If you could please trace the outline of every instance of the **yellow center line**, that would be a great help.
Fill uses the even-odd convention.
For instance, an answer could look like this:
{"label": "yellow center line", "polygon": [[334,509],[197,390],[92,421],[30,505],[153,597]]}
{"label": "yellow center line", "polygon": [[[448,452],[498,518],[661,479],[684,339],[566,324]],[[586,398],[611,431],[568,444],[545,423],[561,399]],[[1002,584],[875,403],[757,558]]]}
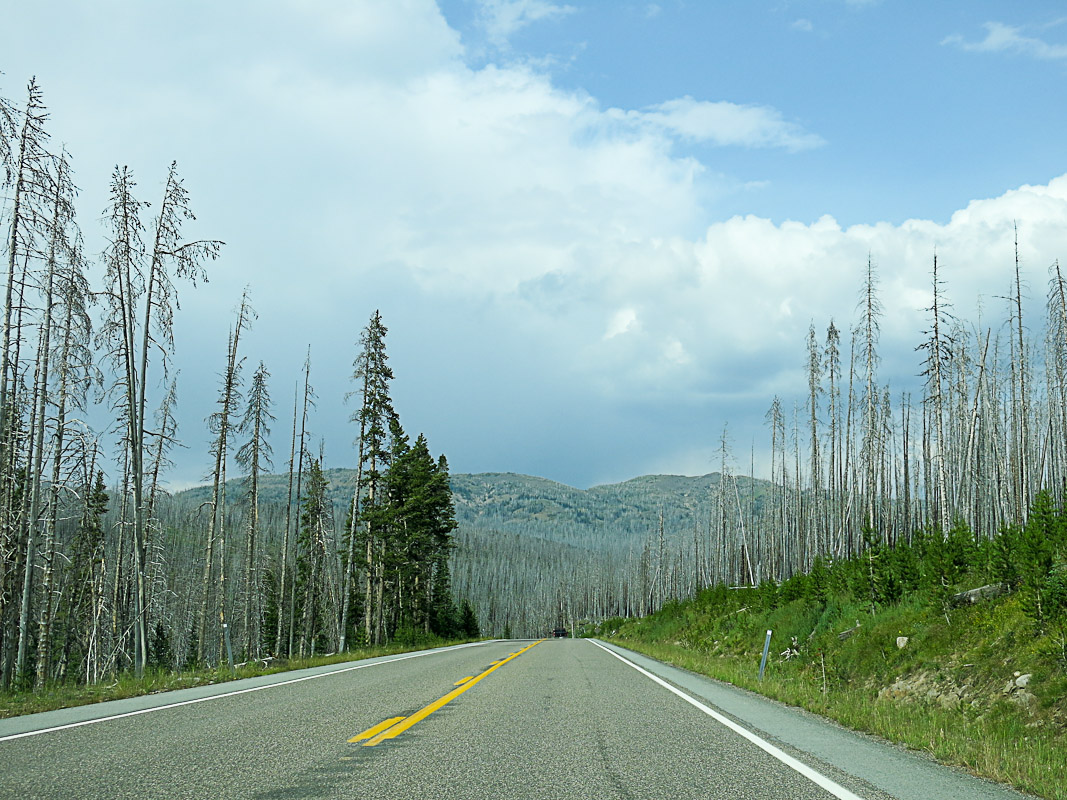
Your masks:
{"label": "yellow center line", "polygon": [[454,683],[454,686],[459,686],[471,680],[473,676],[467,676]]}
{"label": "yellow center line", "polygon": [[381,730],[368,741],[364,741],[362,746],[375,746],[385,740],[393,738],[402,733],[458,697],[494,671],[513,659],[540,643],[543,639],[535,642],[523,649],[494,664],[480,674],[462,683],[462,685],[408,717],[385,723],[375,727]]}
{"label": "yellow center line", "polygon": [[387,729],[391,726],[404,719],[402,715],[384,721],[358,735],[348,739],[349,744],[369,739]]}

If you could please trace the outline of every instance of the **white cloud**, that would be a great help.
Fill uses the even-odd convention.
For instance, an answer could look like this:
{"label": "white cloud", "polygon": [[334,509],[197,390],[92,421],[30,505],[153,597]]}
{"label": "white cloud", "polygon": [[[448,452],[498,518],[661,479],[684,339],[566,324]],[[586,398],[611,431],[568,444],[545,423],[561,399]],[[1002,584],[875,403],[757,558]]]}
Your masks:
{"label": "white cloud", "polygon": [[[930,267],[936,250],[948,298],[962,321],[997,333],[1008,310],[1000,296],[1007,295],[1012,275],[1014,223],[1018,222],[1024,279],[1033,289],[1026,310],[1034,330],[1040,330],[1047,266],[1067,253],[1067,175],[1042,186],[1024,186],[998,197],[973,201],[943,224],[922,220],[842,227],[829,215],[808,224],[790,221],[779,224],[754,216],[737,217],[710,225],[701,239],[601,237],[554,286],[555,293],[577,299],[564,311],[546,302],[524,305],[524,314],[544,320],[539,330],[547,346],[562,354],[561,368],[590,382],[604,402],[708,408],[713,428],[728,420],[758,434],[762,413],[775,393],[791,402],[804,396],[804,342],[809,323],[815,325],[821,341],[832,319],[842,333],[846,353],[868,256],[875,262],[883,305],[881,382],[890,384],[895,392],[916,387],[920,368],[914,349],[928,324],[924,309],[930,305]],[[607,327],[588,329],[587,319],[609,320]]]}
{"label": "white cloud", "polygon": [[688,365],[692,360],[681,341],[673,338],[667,341],[663,349],[663,355],[665,359],[678,365]]}
{"label": "white cloud", "polygon": [[791,25],[792,28],[803,32],[812,32],[814,28],[813,24],[809,19],[801,18],[794,21]]}
{"label": "white cloud", "polygon": [[662,7],[654,3],[646,5],[645,12],[645,16],[650,19],[659,16],[662,12]]}
{"label": "white cloud", "polygon": [[799,125],[786,121],[776,109],[764,106],[742,105],[724,101],[713,102],[696,100],[688,96],[664,102],[640,112],[628,112],[627,118],[647,126],[660,129],[674,136],[693,141],[704,141],[723,146],[768,147],[781,147],[791,151],[810,149],[826,144],[820,136],[804,131]]}
{"label": "white cloud", "polygon": [[1058,60],[1067,58],[1067,45],[1059,44],[1050,44],[1038,38],[1022,35],[1022,28],[1010,26],[999,22],[986,22],[983,27],[987,30],[985,39],[975,42],[968,42],[960,34],[953,34],[942,40],[942,44],[952,44],[963,50],[973,52],[1010,52],[1028,56],[1041,60]]}
{"label": "white cloud", "polygon": [[[260,319],[249,337],[249,358],[268,357],[279,387],[288,386],[312,341],[320,402],[318,432],[332,442],[350,441],[342,398],[359,328],[381,306],[395,343],[398,395],[403,413],[462,469],[525,468],[517,459],[529,446],[548,445],[554,420],[526,419],[524,413],[566,416],[577,407],[626,435],[687,409],[697,409],[708,430],[654,443],[666,457],[701,435],[713,441],[729,419],[747,443],[746,414],[757,431],[772,395],[801,396],[804,334],[812,321],[822,334],[832,317],[847,338],[868,252],[882,275],[884,376],[895,383],[913,380],[935,246],[956,314],[971,321],[982,294],[987,325],[998,326],[1012,263],[1012,224],[1017,220],[1036,315],[1048,263],[1067,257],[1067,177],[972,202],[943,224],[923,220],[842,227],[833,217],[779,223],[751,215],[711,222],[703,203],[710,186],[745,192],[744,176],[725,179],[675,151],[678,140],[801,151],[823,142],[774,108],[680,98],[639,110],[607,109],[585,91],[563,89],[530,65],[469,67],[458,39],[430,0],[335,2],[319,6],[319,16],[281,13],[279,0],[258,17],[256,36],[236,40],[211,27],[192,83],[173,72],[167,95],[186,99],[206,124],[155,130],[146,114],[117,117],[132,98],[160,89],[157,80],[92,60],[87,42],[72,36],[70,57],[85,69],[56,69],[48,84],[57,140],[70,141],[80,165],[102,164],[105,174],[79,173],[88,220],[102,208],[107,171],[117,158],[130,158],[149,199],[164,165],[176,156],[193,171],[188,182],[203,233],[229,241],[209,288],[183,293],[179,353],[188,436],[194,440],[210,405],[230,309],[250,280]],[[498,459],[491,463],[468,442],[479,435]],[[519,428],[540,431],[538,442],[520,441]],[[167,34],[178,38],[200,29],[192,22]],[[154,41],[133,37],[149,51]]]}
{"label": "white cloud", "polygon": [[637,323],[637,314],[633,308],[624,308],[617,311],[612,317],[608,325],[603,338],[607,340],[621,335],[634,328]]}
{"label": "white cloud", "polygon": [[490,42],[498,48],[506,47],[510,37],[523,28],[535,22],[557,19],[573,14],[576,10],[573,6],[554,3],[547,0],[478,0],[480,7],[480,20]]}

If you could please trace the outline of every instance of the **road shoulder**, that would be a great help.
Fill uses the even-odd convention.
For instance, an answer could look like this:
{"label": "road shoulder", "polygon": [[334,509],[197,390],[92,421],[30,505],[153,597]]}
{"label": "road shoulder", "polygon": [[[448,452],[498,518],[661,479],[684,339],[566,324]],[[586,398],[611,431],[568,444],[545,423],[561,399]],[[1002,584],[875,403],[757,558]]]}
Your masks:
{"label": "road shoulder", "polygon": [[829,720],[708,677],[672,666],[611,643],[595,640],[604,646],[770,740],[796,752],[807,754],[900,800],[956,800],[963,797],[973,800],[1021,800],[1032,797],[1005,786],[974,776],[960,769],[943,765],[923,754],[905,749],[879,738],[847,729]]}

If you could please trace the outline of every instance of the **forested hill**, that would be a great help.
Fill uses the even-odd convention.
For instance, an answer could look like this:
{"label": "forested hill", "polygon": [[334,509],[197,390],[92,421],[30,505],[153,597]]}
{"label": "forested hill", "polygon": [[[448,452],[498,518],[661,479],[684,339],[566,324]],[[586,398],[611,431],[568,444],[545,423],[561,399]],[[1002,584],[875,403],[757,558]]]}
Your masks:
{"label": "forested hill", "polygon": [[[570,628],[582,620],[648,613],[669,597],[686,597],[710,579],[707,570],[713,559],[710,531],[720,497],[718,472],[698,477],[652,475],[582,490],[542,478],[512,473],[455,474],[450,476],[458,528],[451,563],[453,591],[458,601],[469,600],[476,608],[483,631],[491,635],[535,636],[561,624]],[[289,490],[289,475],[263,475],[260,480],[260,505],[267,519],[274,519],[266,536],[278,544]],[[346,520],[356,477],[355,469],[330,469],[325,472],[334,506],[334,523],[340,535]],[[742,476],[728,479],[721,495],[759,513],[769,484]],[[198,487],[175,494],[174,504],[188,513],[210,501],[211,487]],[[238,514],[245,491],[240,478],[227,482],[227,499]]]}
{"label": "forested hill", "polygon": [[[717,472],[702,476],[650,475],[582,490],[543,478],[513,473],[454,474],[450,476],[457,519],[462,527],[498,530],[586,547],[608,548],[638,544],[658,534],[661,516],[666,537],[673,539],[693,532],[695,526],[706,530],[721,474]],[[351,500],[356,476],[354,469],[335,468],[324,471],[340,524]],[[289,493],[289,474],[260,476],[260,503],[284,507]],[[764,481],[737,477],[737,490],[744,499],[754,497],[757,508],[764,493]],[[174,497],[186,506],[210,501],[211,486],[199,486],[177,493]],[[242,479],[227,481],[227,494],[231,503],[243,495]],[[293,494],[297,491],[294,477]]]}
{"label": "forested hill", "polygon": [[[511,473],[453,474],[451,481],[458,522],[473,528],[502,530],[587,547],[617,547],[639,544],[648,538],[658,536],[661,514],[666,536],[672,539],[688,534],[690,538],[695,527],[706,530],[721,476],[717,472],[698,477],[651,475],[582,490],[541,478]],[[738,492],[747,497],[755,490],[757,503],[763,492],[762,482],[739,476],[736,480]]]}

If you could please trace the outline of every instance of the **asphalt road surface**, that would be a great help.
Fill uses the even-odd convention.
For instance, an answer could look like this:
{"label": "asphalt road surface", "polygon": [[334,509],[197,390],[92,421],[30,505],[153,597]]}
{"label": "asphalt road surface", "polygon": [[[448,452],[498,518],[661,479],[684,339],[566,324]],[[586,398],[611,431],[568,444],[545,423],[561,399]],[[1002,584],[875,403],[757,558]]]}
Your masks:
{"label": "asphalt road surface", "polygon": [[0,798],[357,798],[386,799],[575,798],[721,798],[725,800],[884,800],[1017,800],[1024,796],[750,694],[592,640],[498,641],[377,659],[0,721]]}

